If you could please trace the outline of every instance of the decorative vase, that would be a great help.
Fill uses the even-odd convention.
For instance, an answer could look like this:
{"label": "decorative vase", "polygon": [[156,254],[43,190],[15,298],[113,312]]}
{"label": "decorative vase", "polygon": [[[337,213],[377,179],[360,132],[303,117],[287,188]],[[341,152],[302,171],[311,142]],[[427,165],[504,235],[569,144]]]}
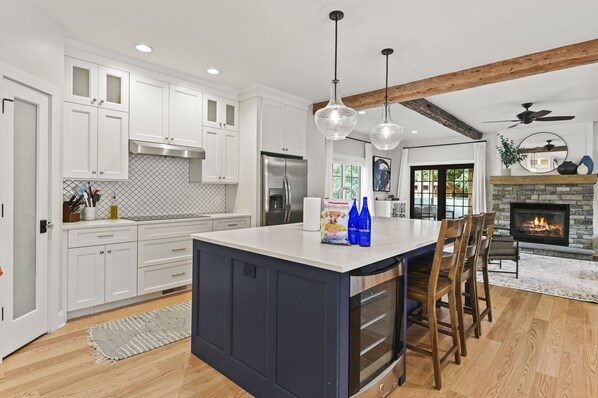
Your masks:
{"label": "decorative vase", "polygon": [[511,169],[507,168],[503,168],[505,169],[501,169],[501,175],[504,176],[510,176],[511,174]]}
{"label": "decorative vase", "polygon": [[577,174],[583,175],[588,174],[588,166],[587,166],[584,164],[580,164],[577,168]]}
{"label": "decorative vase", "polygon": [[566,161],[560,164],[557,168],[558,173],[562,175],[569,175],[576,174],[577,172],[577,165],[574,163],[570,161]]}
{"label": "decorative vase", "polygon": [[[590,156],[588,155],[584,155],[580,161],[580,165],[582,165],[582,164],[586,166],[588,171],[585,173],[583,174],[591,174],[593,171],[594,167],[594,163]],[[579,173],[579,169],[577,174],[582,174],[580,173]]]}

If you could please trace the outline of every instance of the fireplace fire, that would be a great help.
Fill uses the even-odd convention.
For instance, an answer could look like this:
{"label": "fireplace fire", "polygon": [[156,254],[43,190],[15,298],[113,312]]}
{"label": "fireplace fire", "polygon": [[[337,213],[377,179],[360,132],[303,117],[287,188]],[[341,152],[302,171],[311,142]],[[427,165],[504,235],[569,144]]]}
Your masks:
{"label": "fireplace fire", "polygon": [[511,203],[511,219],[510,230],[515,239],[526,242],[550,244],[568,246],[569,242],[569,205],[565,204],[531,203]]}

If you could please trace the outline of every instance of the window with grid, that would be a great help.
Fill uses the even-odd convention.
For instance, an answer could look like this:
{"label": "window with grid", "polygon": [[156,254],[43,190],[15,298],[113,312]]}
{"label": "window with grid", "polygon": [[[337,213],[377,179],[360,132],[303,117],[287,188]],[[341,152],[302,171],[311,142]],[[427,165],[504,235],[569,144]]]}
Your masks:
{"label": "window with grid", "polygon": [[455,219],[470,214],[472,205],[473,165],[469,164],[464,165],[430,166],[415,166],[411,168],[411,218],[438,220],[445,219]]}
{"label": "window with grid", "polygon": [[352,199],[352,193],[347,189],[342,188],[350,188],[356,193],[355,198],[359,199],[361,190],[361,166],[359,165],[348,163],[337,163],[333,163],[332,182],[332,191],[334,199]]}

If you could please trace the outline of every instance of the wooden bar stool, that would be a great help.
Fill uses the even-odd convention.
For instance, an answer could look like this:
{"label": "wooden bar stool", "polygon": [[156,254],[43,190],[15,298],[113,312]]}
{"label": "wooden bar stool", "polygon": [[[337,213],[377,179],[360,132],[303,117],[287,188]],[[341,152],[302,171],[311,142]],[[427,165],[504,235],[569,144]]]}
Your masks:
{"label": "wooden bar stool", "polygon": [[[467,225],[465,229],[461,251],[458,264],[459,270],[457,275],[458,281],[457,295],[456,293],[461,353],[463,356],[467,356],[466,338],[473,332],[475,332],[475,337],[479,338],[481,333],[480,324],[480,318],[477,289],[477,263],[483,231],[484,220],[485,216],[483,214],[475,215],[470,214],[467,219]],[[472,323],[466,327],[464,317],[465,313],[471,314],[473,319]],[[470,307],[464,306],[463,299],[464,294],[470,298]],[[469,283],[469,293],[463,293],[463,284]]]}
{"label": "wooden bar stool", "polygon": [[[408,315],[409,320],[415,324],[428,327],[430,336],[431,346],[430,351],[407,342],[407,347],[412,350],[432,357],[436,389],[442,389],[441,367],[452,354],[457,365],[461,362],[458,330],[456,290],[458,279],[457,275],[460,249],[450,253],[444,251],[447,240],[455,239],[455,247],[461,246],[466,219],[443,220],[441,226],[433,259],[431,264],[414,264],[414,270],[408,263],[407,290],[407,298],[415,300],[427,306],[428,310],[427,318],[423,318],[421,307]],[[436,302],[445,295],[449,296],[450,332],[452,336],[452,344],[448,351],[441,357],[438,342],[439,326],[435,309]]]}
{"label": "wooden bar stool", "polygon": [[478,258],[478,270],[482,270],[484,290],[484,296],[478,296],[478,299],[485,302],[485,309],[480,312],[480,334],[481,332],[481,320],[487,316],[489,322],[493,322],[490,292],[488,264],[490,248],[492,241],[496,212],[491,212],[487,213],[484,213],[484,234],[480,246],[480,250]]}

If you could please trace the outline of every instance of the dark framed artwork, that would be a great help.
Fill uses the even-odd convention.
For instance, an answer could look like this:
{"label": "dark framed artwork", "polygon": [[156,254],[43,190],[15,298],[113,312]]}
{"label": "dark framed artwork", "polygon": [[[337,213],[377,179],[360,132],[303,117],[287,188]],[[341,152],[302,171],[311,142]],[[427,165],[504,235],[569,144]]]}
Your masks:
{"label": "dark framed artwork", "polygon": [[377,156],[373,156],[373,191],[378,192],[390,192],[391,170],[391,159]]}

